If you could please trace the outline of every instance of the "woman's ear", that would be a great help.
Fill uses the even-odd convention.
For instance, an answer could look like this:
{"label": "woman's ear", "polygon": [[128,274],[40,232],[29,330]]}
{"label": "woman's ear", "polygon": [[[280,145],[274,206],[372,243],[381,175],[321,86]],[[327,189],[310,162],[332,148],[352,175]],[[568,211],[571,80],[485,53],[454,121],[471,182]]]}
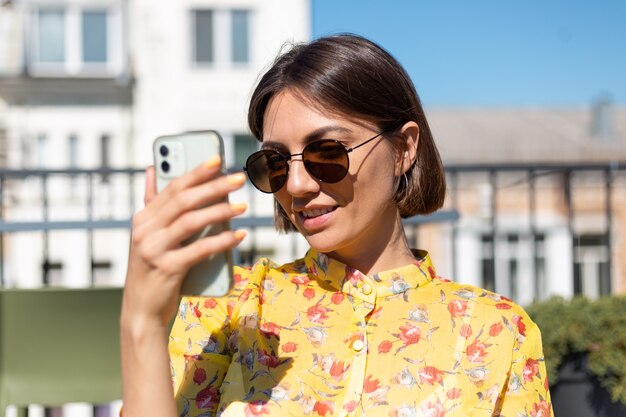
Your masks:
{"label": "woman's ear", "polygon": [[415,121],[409,121],[402,126],[399,131],[399,134],[402,138],[402,145],[398,147],[398,151],[395,169],[395,175],[398,176],[402,175],[409,170],[409,169],[413,164],[417,155],[417,149],[419,142],[419,127]]}

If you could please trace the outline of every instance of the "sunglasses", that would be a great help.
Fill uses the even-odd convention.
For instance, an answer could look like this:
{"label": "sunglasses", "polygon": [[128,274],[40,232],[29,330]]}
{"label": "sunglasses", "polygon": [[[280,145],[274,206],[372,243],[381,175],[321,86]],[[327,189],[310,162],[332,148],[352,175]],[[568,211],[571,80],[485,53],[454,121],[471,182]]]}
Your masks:
{"label": "sunglasses", "polygon": [[306,170],[309,174],[320,182],[329,183],[336,183],[342,180],[347,175],[349,168],[349,153],[381,136],[386,132],[382,132],[354,147],[348,148],[338,141],[333,139],[323,139],[307,144],[301,153],[291,154],[285,154],[274,150],[264,149],[254,153],[248,157],[244,169],[253,185],[263,193],[274,193],[280,190],[287,182],[289,169],[289,162],[293,156],[301,156]]}

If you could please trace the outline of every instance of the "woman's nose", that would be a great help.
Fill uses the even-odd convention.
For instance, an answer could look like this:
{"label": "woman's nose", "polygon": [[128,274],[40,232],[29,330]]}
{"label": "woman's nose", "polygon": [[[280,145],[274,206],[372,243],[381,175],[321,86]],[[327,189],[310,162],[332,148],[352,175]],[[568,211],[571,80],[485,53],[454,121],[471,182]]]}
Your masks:
{"label": "woman's nose", "polygon": [[289,171],[286,185],[286,189],[289,194],[293,196],[300,196],[312,193],[317,193],[320,189],[320,184],[306,169],[302,160],[303,159],[292,159],[289,163]]}

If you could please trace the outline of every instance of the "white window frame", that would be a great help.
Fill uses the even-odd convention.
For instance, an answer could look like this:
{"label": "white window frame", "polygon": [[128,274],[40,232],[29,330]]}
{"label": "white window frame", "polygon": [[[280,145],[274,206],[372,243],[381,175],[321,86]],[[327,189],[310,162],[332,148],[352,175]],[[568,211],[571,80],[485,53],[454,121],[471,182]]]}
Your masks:
{"label": "white window frame", "polygon": [[[119,74],[123,69],[123,42],[122,12],[120,4],[100,3],[87,4],[61,3],[41,3],[31,6],[28,25],[28,68],[31,76],[59,77],[73,76],[78,77],[101,77],[108,78]],[[38,50],[39,10],[56,9],[63,10],[65,14],[65,61],[61,63],[38,62]],[[104,11],[107,15],[107,61],[102,63],[84,62],[82,55],[82,15],[83,11]]]}
{"label": "white window frame", "polygon": [[[254,13],[252,9],[244,7],[224,8],[217,8],[197,6],[190,8],[188,15],[190,30],[188,34],[189,38],[188,47],[189,58],[188,60],[194,68],[205,69],[218,69],[249,68],[253,61],[253,56],[254,50],[252,46],[254,22]],[[213,58],[212,62],[197,62],[195,58],[196,45],[195,42],[195,13],[198,11],[211,11],[213,14]],[[248,13],[248,58],[246,62],[233,62],[232,15],[232,11],[244,11]]]}

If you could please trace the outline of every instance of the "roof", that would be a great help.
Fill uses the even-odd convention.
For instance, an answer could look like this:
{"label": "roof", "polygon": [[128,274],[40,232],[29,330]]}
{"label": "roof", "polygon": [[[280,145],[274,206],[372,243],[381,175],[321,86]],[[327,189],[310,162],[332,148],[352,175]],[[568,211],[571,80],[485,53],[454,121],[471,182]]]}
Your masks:
{"label": "roof", "polygon": [[588,162],[626,161],[626,107],[612,106],[608,105],[595,114],[592,108],[494,108],[434,109],[427,111],[427,117],[444,163],[569,162],[575,163]]}

